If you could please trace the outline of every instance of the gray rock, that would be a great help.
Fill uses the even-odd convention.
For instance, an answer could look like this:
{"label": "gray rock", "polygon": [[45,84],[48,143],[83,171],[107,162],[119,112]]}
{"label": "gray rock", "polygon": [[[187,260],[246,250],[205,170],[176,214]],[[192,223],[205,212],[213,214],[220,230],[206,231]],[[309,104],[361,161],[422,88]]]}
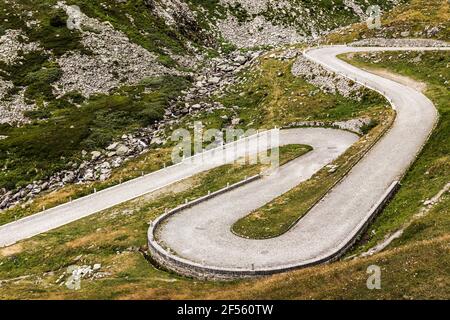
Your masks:
{"label": "gray rock", "polygon": [[74,181],[76,177],[74,172],[70,171],[69,172],[68,171],[62,180],[64,183],[70,183]]}
{"label": "gray rock", "polygon": [[116,152],[118,156],[123,156],[128,155],[128,154],[130,151],[130,149],[126,146],[122,144],[117,147]]}
{"label": "gray rock", "polygon": [[217,84],[219,83],[221,79],[218,77],[211,77],[208,79],[208,83],[213,84]]}
{"label": "gray rock", "polygon": [[240,118],[234,118],[236,119],[232,119],[231,123],[233,124],[231,125],[236,125],[240,124],[241,120]]}
{"label": "gray rock", "polygon": [[116,142],[111,144],[105,149],[109,151],[116,150],[118,146],[118,142]]}
{"label": "gray rock", "polygon": [[401,32],[400,35],[403,37],[409,37],[410,36],[410,32],[408,31],[403,31],[405,32]]}
{"label": "gray rock", "polygon": [[90,158],[93,160],[97,160],[99,157],[100,159],[101,153],[102,152],[96,151],[92,151],[91,154],[92,157]]}

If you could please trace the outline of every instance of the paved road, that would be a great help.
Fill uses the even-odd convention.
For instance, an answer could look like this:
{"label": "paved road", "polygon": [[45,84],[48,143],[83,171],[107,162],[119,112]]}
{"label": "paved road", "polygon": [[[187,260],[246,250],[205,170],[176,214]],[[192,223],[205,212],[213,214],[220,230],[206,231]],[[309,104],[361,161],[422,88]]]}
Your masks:
{"label": "paved road", "polygon": [[[313,59],[330,67],[359,77],[373,87],[386,91],[386,95],[393,98],[399,114],[394,126],[387,136],[352,170],[351,175],[335,188],[324,201],[320,203],[288,233],[278,238],[265,241],[246,240],[233,236],[229,231],[230,226],[238,219],[282,192],[289,190],[297,182],[306,178],[336,157],[355,141],[356,137],[348,132],[328,129],[295,129],[282,134],[282,144],[291,141],[311,144],[316,147],[314,151],[288,164],[274,176],[260,180],[271,188],[250,190],[252,184],[223,195],[175,216],[161,231],[164,241],[188,260],[219,267],[245,269],[254,262],[256,269],[273,268],[312,261],[337,250],[365,219],[365,215],[386,189],[390,182],[401,176],[411,162],[431,131],[436,118],[436,111],[430,101],[420,94],[404,86],[357,69],[337,60],[334,55],[342,52],[374,50],[378,49],[332,47],[310,51],[308,55]],[[16,242],[59,227],[168,185],[219,165],[217,161],[184,163],[100,192],[95,194],[0,227],[0,246],[7,246]],[[245,142],[239,142],[235,156],[237,158]],[[228,148],[218,153],[220,157]]]}
{"label": "paved road", "polygon": [[341,46],[334,46],[310,50],[306,54],[310,59],[330,69],[355,78],[370,87],[382,92],[391,99],[397,112],[397,117],[393,126],[389,131],[334,189],[288,232],[274,239],[262,240],[250,240],[241,238],[232,234],[230,228],[237,220],[267,202],[293,185],[295,179],[302,180],[307,177],[302,170],[309,165],[301,160],[296,161],[281,169],[277,175],[255,182],[212,199],[181,212],[169,218],[157,231],[157,238],[166,247],[170,247],[184,262],[205,266],[209,268],[234,271],[250,270],[263,271],[273,271],[317,263],[343,249],[358,232],[369,217],[372,209],[383,196],[394,181],[399,180],[411,164],[431,133],[438,118],[437,112],[431,101],[422,94],[406,86],[356,68],[336,58],[338,54],[349,52],[389,50],[430,50],[430,48],[360,48]]}
{"label": "paved road", "polygon": [[[224,164],[229,163],[248,154],[255,154],[271,145],[271,134],[279,134],[279,130],[273,129],[250,137],[225,146],[188,159],[181,163],[153,173],[74,201],[42,212],[5,225],[0,226],[0,247],[8,246],[17,242],[54,229],[120,204],[138,197],[152,192],[199,173]],[[319,129],[314,135],[318,142],[322,139],[333,141],[336,149],[329,152],[323,152],[319,149],[308,154],[312,168],[316,170],[332,160],[337,155],[341,154],[356,139],[354,135],[341,131]],[[296,134],[296,139],[292,139],[292,133],[297,131],[288,130],[280,133],[280,145],[288,144],[293,141],[308,142],[308,139],[303,140]],[[310,136],[309,132],[304,135]]]}

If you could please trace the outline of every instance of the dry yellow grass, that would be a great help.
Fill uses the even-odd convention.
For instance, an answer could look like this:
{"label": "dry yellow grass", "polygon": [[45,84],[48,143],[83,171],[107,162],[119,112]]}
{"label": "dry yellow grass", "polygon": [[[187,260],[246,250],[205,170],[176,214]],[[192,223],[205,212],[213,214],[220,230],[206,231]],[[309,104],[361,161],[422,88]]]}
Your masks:
{"label": "dry yellow grass", "polygon": [[[450,234],[438,238],[422,241],[383,252],[372,257],[341,262],[309,268],[254,281],[246,282],[238,285],[231,290],[223,293],[207,295],[209,299],[343,299],[398,299],[421,298],[450,298],[450,279],[449,275],[450,267]],[[369,290],[366,286],[367,275],[366,270],[369,265],[380,265],[382,272],[382,290]],[[428,277],[429,273],[434,273],[433,277]]]}

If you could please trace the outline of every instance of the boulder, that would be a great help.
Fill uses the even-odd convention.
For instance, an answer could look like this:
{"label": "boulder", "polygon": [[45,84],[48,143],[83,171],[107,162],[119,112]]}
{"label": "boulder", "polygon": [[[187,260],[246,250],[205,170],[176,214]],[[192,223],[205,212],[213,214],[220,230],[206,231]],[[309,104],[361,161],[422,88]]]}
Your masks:
{"label": "boulder", "polygon": [[118,143],[116,142],[111,144],[105,149],[109,151],[116,150],[116,149],[118,145]]}
{"label": "boulder", "polygon": [[208,79],[208,83],[213,84],[217,84],[219,83],[221,79],[218,77],[211,77]]}
{"label": "boulder", "polygon": [[62,182],[66,183],[70,183],[74,181],[76,176],[75,177],[75,173],[72,171],[70,171],[66,173],[62,180]]}
{"label": "boulder", "polygon": [[117,155],[122,156],[123,156],[127,155],[130,151],[130,150],[127,146],[123,145],[119,145],[116,150]]}
{"label": "boulder", "polygon": [[91,154],[92,157],[90,158],[94,161],[98,159],[99,157],[100,159],[101,153],[102,152],[96,151],[92,151]]}

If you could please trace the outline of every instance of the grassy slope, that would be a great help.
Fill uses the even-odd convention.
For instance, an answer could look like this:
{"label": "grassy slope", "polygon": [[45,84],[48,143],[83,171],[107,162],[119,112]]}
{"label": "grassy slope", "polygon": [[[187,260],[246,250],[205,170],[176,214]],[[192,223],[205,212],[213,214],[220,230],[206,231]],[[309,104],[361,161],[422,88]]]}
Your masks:
{"label": "grassy slope", "polygon": [[[440,113],[440,120],[434,132],[417,160],[407,173],[402,183],[402,187],[394,199],[374,223],[368,233],[369,237],[368,242],[362,249],[372,245],[383,238],[387,234],[398,229],[414,215],[423,206],[422,202],[433,197],[450,181],[450,117],[448,80],[450,82],[450,74],[448,66],[450,62],[449,52],[423,53],[412,53],[389,53],[377,54],[374,59],[366,56],[357,55],[353,58],[357,65],[364,67],[386,68],[395,72],[423,82],[427,84],[426,95],[434,102]],[[429,232],[434,233],[433,229],[439,229],[450,224],[444,213],[435,223],[427,219],[427,223],[419,220],[406,230],[405,239],[412,239],[423,232]],[[405,242],[401,239],[397,243]],[[419,62],[417,56],[421,57]]]}
{"label": "grassy slope", "polygon": [[337,183],[341,180],[371,147],[390,127],[395,117],[395,112],[385,112],[385,118],[362,139],[358,142],[349,148],[350,149],[332,163],[332,165],[336,166],[336,170],[325,167],[308,180],[300,184],[288,192],[284,194],[239,220],[232,227],[233,232],[245,238],[262,239],[276,237],[286,232],[318,202]]}
{"label": "grassy slope", "polygon": [[[89,151],[104,147],[116,137],[161,119],[170,100],[179,95],[190,83],[186,78],[171,76],[147,79],[137,86],[118,88],[109,95],[98,95],[86,100],[77,92],[73,92],[63,97],[57,98],[52,94],[51,84],[62,76],[59,66],[50,60],[69,51],[80,51],[85,54],[91,54],[80,44],[80,33],[68,30],[65,26],[66,14],[51,7],[57,2],[50,0],[41,0],[35,1],[19,0],[17,9],[1,2],[0,9],[1,30],[22,29],[31,41],[38,41],[45,50],[31,53],[23,57],[22,61],[10,66],[0,63],[0,76],[14,83],[16,92],[20,88],[26,88],[25,95],[26,99],[37,104],[38,110],[26,114],[33,120],[32,124],[18,128],[5,125],[0,125],[0,134],[8,136],[8,139],[0,141],[0,166],[8,168],[0,173],[0,188],[12,189],[26,185],[32,181],[42,179],[66,167],[71,160],[79,162],[81,149]],[[110,3],[108,9],[103,8],[99,2],[78,0],[69,3],[79,5],[85,13],[102,21],[109,21],[118,29],[126,33],[132,40],[159,55],[161,62],[169,66],[176,66],[161,49],[166,48],[178,53],[187,51],[184,45],[187,38],[174,31],[170,32],[162,20],[154,16],[145,7],[142,1],[124,4]],[[25,10],[37,10],[33,18],[40,21],[40,27],[28,28],[24,22]],[[125,14],[133,16],[134,26]]]}
{"label": "grassy slope", "polygon": [[392,10],[382,15],[382,28],[369,30],[366,23],[355,24],[341,31],[332,33],[325,38],[325,41],[331,43],[346,43],[361,39],[374,37],[389,38],[401,38],[401,32],[409,32],[408,38],[424,38],[428,37],[427,30],[437,27],[440,31],[436,34],[428,36],[437,39],[448,40],[450,37],[450,26],[448,22],[450,19],[450,5],[447,0],[410,0],[406,4],[398,6]]}
{"label": "grassy slope", "polygon": [[[301,270],[239,285],[226,292],[209,294],[207,298],[246,299],[386,299],[448,299],[450,294],[448,289],[450,285],[450,279],[448,275],[450,271],[450,259],[448,259],[448,247],[450,243],[450,236],[446,236],[414,243],[382,253],[370,258],[343,262]],[[367,290],[366,282],[368,277],[367,268],[372,265],[378,265],[381,269],[381,290]]]}
{"label": "grassy slope", "polygon": [[308,83],[303,79],[292,75],[291,70],[294,59],[285,61],[269,58],[269,53],[258,60],[255,66],[243,71],[239,75],[239,81],[226,89],[224,93],[211,99],[223,103],[225,109],[208,113],[204,113],[185,119],[179,126],[187,128],[191,126],[193,121],[201,121],[206,128],[225,128],[230,126],[232,118],[239,118],[240,122],[235,128],[244,130],[253,129],[269,129],[275,126],[283,127],[299,121],[321,121],[328,122],[351,119],[355,117],[369,117],[377,121],[386,109],[386,101],[376,93],[363,89],[361,102],[356,100],[339,95],[325,93],[315,86]]}
{"label": "grassy slope", "polygon": [[[0,285],[4,279],[33,274],[32,279],[47,273],[43,278],[46,285],[34,287],[32,283],[29,292],[21,292],[20,286],[25,283],[17,283],[19,287],[2,284],[0,290],[0,298],[27,297],[50,297],[55,291],[68,294],[70,292],[56,285],[55,281],[65,270],[68,265],[78,263],[102,263],[105,272],[110,272],[113,276],[99,282],[87,281],[86,289],[78,294],[94,297],[100,293],[104,298],[111,298],[119,283],[130,284],[135,283],[148,276],[147,280],[155,286],[172,276],[152,268],[139,252],[126,250],[131,247],[138,248],[145,244],[147,222],[163,213],[168,204],[172,207],[179,205],[186,199],[195,199],[211,191],[215,191],[227,185],[243,180],[245,176],[254,176],[266,167],[262,165],[246,165],[236,163],[219,167],[176,184],[159,192],[155,195],[145,196],[138,200],[105,211],[99,214],[47,233],[5,249],[0,249]],[[303,145],[288,145],[280,148],[280,164],[284,164],[291,160],[308,152],[310,147]],[[81,260],[74,262],[74,258],[82,256]],[[189,283],[188,279],[179,279],[184,283]],[[126,263],[120,259],[131,260]]]}
{"label": "grassy slope", "polygon": [[280,61],[266,57],[262,58],[258,66],[249,72],[243,75],[243,82],[230,88],[228,94],[218,98],[226,106],[239,105],[239,116],[242,120],[242,126],[266,127],[285,126],[297,121],[312,120],[332,121],[339,120],[344,120],[367,115],[371,116],[384,109],[384,98],[367,90],[363,90],[363,96],[360,102],[337,94],[335,95],[325,93],[308,83],[304,79],[292,75],[291,70],[294,60]]}

